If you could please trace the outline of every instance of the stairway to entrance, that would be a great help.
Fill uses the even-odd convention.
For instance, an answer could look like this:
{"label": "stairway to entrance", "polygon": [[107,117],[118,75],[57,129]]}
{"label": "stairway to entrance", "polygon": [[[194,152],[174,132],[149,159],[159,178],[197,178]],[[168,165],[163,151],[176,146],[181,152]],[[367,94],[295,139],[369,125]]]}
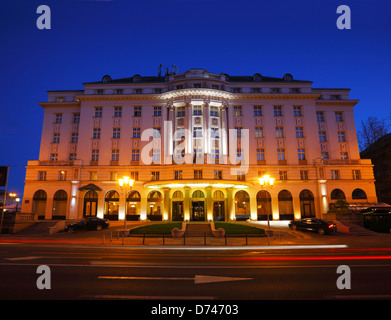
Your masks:
{"label": "stairway to entrance", "polygon": [[213,236],[211,229],[210,223],[187,223],[186,226],[185,236],[188,237],[195,236],[193,237],[205,236],[203,235],[209,236]]}

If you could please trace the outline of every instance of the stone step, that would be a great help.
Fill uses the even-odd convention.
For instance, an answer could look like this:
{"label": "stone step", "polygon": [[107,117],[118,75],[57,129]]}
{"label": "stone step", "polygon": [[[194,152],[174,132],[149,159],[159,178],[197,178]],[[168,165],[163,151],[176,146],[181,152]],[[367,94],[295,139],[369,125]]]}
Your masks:
{"label": "stone step", "polygon": [[207,225],[206,223],[198,224],[188,223],[186,226],[185,236],[205,236],[203,235],[209,236],[213,236],[212,232],[211,231],[211,227],[209,223]]}

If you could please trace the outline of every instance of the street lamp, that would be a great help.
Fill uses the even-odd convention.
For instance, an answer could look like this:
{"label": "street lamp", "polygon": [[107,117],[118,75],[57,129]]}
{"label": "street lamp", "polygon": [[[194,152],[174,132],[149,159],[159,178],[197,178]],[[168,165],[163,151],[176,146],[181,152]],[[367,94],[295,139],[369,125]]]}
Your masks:
{"label": "street lamp", "polygon": [[[125,190],[125,197],[126,195],[129,187],[129,191],[131,190],[134,183],[134,180],[133,180],[126,176],[125,175],[122,179],[118,179],[119,187],[120,185],[121,190]],[[126,207],[125,205],[125,209],[124,226],[124,232],[126,232]]]}
{"label": "street lamp", "polygon": [[[273,184],[274,184],[275,178],[271,178],[270,175],[263,175],[263,176],[259,178],[259,182],[262,187],[266,189],[268,187],[272,188]],[[270,233],[270,224],[269,213],[267,213],[268,230]]]}
{"label": "street lamp", "polygon": [[15,199],[16,203],[16,214],[18,211],[18,203],[20,202],[20,198],[18,197]]}

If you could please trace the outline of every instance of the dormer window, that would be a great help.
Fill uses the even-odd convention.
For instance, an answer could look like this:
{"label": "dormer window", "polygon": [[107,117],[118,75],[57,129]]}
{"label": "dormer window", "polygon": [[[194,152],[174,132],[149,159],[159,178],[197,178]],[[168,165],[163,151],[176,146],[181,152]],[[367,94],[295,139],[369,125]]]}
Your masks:
{"label": "dormer window", "polygon": [[254,75],[253,78],[254,81],[262,81],[262,79],[261,75],[257,73],[257,74]]}
{"label": "dormer window", "polygon": [[284,81],[293,81],[293,76],[290,74],[285,74],[283,78]]}
{"label": "dormer window", "polygon": [[112,81],[111,77],[109,75],[105,75],[102,79],[102,83],[111,83]]}
{"label": "dormer window", "polygon": [[136,83],[140,83],[141,81],[141,76],[139,75],[135,75],[133,78],[133,82]]}

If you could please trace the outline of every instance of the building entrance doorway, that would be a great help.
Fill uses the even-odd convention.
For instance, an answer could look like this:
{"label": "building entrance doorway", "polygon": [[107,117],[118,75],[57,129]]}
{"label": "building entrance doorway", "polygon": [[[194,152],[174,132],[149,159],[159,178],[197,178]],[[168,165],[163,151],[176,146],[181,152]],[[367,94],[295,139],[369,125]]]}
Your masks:
{"label": "building entrance doorway", "polygon": [[92,190],[90,190],[85,194],[84,201],[83,216],[86,217],[95,217],[97,214],[97,209],[98,195],[96,191]]}
{"label": "building entrance doorway", "polygon": [[172,221],[182,221],[184,220],[183,213],[183,201],[173,201],[172,204]]}
{"label": "building entrance doorway", "polygon": [[191,221],[205,221],[205,216],[204,201],[192,201],[192,208]]}

